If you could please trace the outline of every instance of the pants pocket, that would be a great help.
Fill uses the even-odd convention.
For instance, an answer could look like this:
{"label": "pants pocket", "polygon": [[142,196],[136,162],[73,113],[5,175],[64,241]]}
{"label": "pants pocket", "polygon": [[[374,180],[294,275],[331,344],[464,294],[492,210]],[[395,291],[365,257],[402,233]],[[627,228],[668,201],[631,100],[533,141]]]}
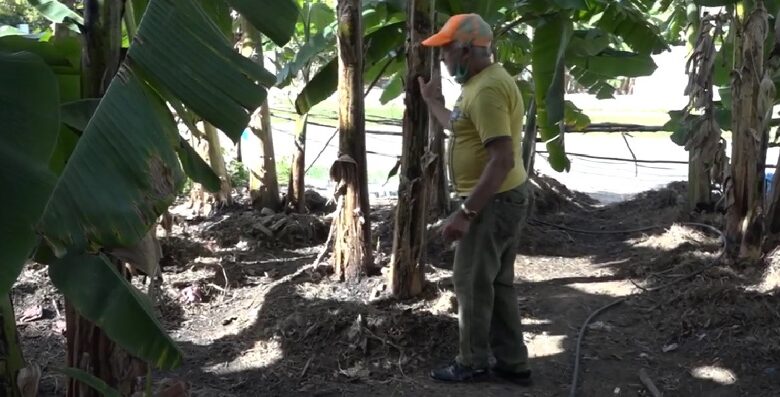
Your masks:
{"label": "pants pocket", "polygon": [[526,220],[530,203],[530,198],[526,186],[521,186],[496,199],[494,203],[497,216],[496,219],[496,227],[499,237],[504,238],[514,237],[519,231]]}

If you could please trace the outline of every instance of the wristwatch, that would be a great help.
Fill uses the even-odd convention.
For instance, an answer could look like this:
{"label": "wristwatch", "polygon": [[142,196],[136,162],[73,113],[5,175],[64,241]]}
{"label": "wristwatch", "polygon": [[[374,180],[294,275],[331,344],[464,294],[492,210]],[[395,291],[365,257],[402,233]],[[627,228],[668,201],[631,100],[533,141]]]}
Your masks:
{"label": "wristwatch", "polygon": [[477,211],[471,210],[466,207],[465,203],[461,203],[460,208],[461,211],[468,220],[472,220],[478,215]]}

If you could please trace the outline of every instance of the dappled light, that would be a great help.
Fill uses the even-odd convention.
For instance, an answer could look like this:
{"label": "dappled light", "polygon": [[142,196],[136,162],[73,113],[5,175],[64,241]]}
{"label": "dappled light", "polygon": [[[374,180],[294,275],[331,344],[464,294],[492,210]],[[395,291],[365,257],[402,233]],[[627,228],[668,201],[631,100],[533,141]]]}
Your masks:
{"label": "dappled light", "polygon": [[647,247],[661,250],[670,251],[679,247],[684,244],[694,244],[706,241],[713,238],[703,232],[691,226],[685,225],[673,224],[661,234],[657,235],[653,235],[648,238],[636,238],[636,247]]}
{"label": "dappled light", "polygon": [[735,1],[351,0],[72,0],[0,1],[0,185],[7,188],[0,201],[0,397],[139,397],[347,396],[580,397],[633,396],[780,396],[780,194],[778,116],[780,77],[780,0]]}
{"label": "dappled light", "polygon": [[232,361],[217,363],[201,368],[205,372],[223,376],[246,371],[260,370],[274,365],[284,358],[284,350],[283,352],[281,341],[277,339],[272,339],[268,340],[259,340],[245,350]]}
{"label": "dappled light", "polygon": [[615,297],[621,297],[629,295],[639,291],[639,288],[625,279],[624,281],[614,281],[594,283],[575,283],[569,284],[570,287],[579,291],[587,293]]}
{"label": "dappled light", "polygon": [[534,358],[538,358],[554,356],[565,353],[564,344],[567,335],[549,335],[545,333],[541,334],[531,334],[526,334],[525,338],[526,344],[529,350],[529,357]]}
{"label": "dappled light", "polygon": [[691,374],[694,378],[713,381],[722,385],[730,385],[736,383],[738,379],[734,372],[726,368],[715,366],[699,366],[691,370]]}

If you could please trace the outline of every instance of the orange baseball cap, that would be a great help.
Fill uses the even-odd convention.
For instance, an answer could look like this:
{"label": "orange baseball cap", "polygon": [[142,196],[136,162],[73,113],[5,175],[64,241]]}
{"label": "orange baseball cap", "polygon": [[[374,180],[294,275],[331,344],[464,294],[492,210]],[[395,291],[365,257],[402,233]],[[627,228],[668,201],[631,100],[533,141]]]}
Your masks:
{"label": "orange baseball cap", "polygon": [[434,47],[443,46],[453,42],[459,42],[465,44],[470,44],[476,46],[489,47],[493,39],[492,28],[477,14],[458,14],[451,16],[438,33],[431,36],[421,43],[425,46]]}

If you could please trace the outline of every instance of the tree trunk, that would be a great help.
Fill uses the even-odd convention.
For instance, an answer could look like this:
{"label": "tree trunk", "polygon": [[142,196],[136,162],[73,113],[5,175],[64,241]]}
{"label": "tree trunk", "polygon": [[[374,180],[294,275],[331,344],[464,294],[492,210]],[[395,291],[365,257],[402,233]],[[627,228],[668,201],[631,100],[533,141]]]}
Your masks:
{"label": "tree trunk", "polygon": [[262,146],[263,158],[259,190],[257,197],[253,202],[254,208],[261,208],[266,207],[278,211],[281,207],[281,201],[279,191],[278,176],[276,166],[276,161],[273,140],[273,132],[271,124],[271,115],[267,99],[261,106],[260,110],[261,124],[262,128],[259,131],[253,128],[253,131],[260,141]]}
{"label": "tree trunk", "polygon": [[[190,202],[190,207],[195,215],[201,216],[210,214],[214,202],[213,198],[209,195],[201,184],[194,182],[192,182],[189,194]],[[190,139],[190,144],[203,159],[208,159],[208,149],[209,145],[207,139],[196,137],[194,132]]]}
{"label": "tree trunk", "polygon": [[[294,141],[295,151],[293,155],[291,166],[291,173],[288,182],[288,207],[298,213],[304,213],[307,211],[305,195],[305,160],[308,114],[303,115],[299,115],[297,120]],[[308,85],[310,81],[310,74],[311,62],[307,62],[302,69],[302,74],[304,86]],[[310,20],[304,21],[304,42],[308,44],[311,34],[311,29]]]}
{"label": "tree trunk", "polygon": [[84,26],[82,35],[84,48],[82,59],[82,92],[84,98],[99,98],[103,96],[119,67],[121,50],[122,32],[121,26],[124,0],[84,0]]}
{"label": "tree trunk", "polygon": [[222,205],[232,205],[232,191],[230,177],[227,172],[218,132],[216,128],[206,121],[202,122],[206,139],[208,142],[208,155],[211,167],[220,179],[220,192],[215,195],[218,201]]}
{"label": "tree trunk", "polygon": [[[690,210],[712,208],[711,181],[711,175],[709,167],[705,163],[705,154],[702,147],[694,147],[689,150],[688,179],[688,205]],[[695,132],[696,135],[701,132]]]}
{"label": "tree trunk", "polygon": [[430,175],[435,171],[435,159],[430,152],[426,152],[427,136],[429,128],[429,113],[420,93],[417,77],[422,75],[425,80],[430,79],[430,65],[429,50],[420,44],[421,40],[430,35],[431,31],[430,21],[428,16],[430,3],[426,1],[414,1],[414,8],[408,7],[407,30],[409,35],[407,57],[407,73],[405,98],[406,106],[403,121],[403,135],[398,200],[396,208],[393,247],[389,276],[392,295],[401,299],[415,296],[422,292],[424,281],[424,266],[422,255],[425,246],[427,193]]}
{"label": "tree trunk", "polygon": [[[764,244],[764,251],[767,252],[775,248],[780,242],[780,176],[776,168],[771,185],[771,195],[765,199],[765,205],[767,209],[764,224],[766,236]],[[780,35],[780,25],[776,24],[774,34],[776,39],[773,50],[767,64],[768,69],[767,74],[773,76],[780,67],[780,43],[777,39]],[[780,164],[780,156],[779,156],[776,164]],[[780,11],[775,20],[780,17]]]}
{"label": "tree trunk", "polygon": [[523,137],[521,146],[523,163],[529,178],[532,176],[534,164],[537,134],[536,121],[536,116],[537,114],[535,100],[531,98],[526,117]]}
{"label": "tree trunk", "polygon": [[[765,247],[765,251],[773,249],[780,241],[780,176],[776,169],[771,186],[771,194],[767,200],[767,209],[765,224],[767,239]],[[778,156],[778,162],[775,164],[780,164],[780,156]]]}
{"label": "tree trunk", "polygon": [[[430,183],[431,189],[428,189],[430,198],[428,211],[430,220],[435,220],[439,218],[446,217],[450,212],[450,202],[447,171],[445,145],[445,136],[443,128],[428,114],[428,150],[434,156],[434,169]],[[433,71],[429,75],[436,76],[440,75],[440,63],[437,56],[437,51],[434,47],[429,50],[429,57],[428,68]],[[441,91],[435,94],[441,96]]]}
{"label": "tree trunk", "polygon": [[689,210],[712,208],[711,181],[711,172],[712,163],[715,157],[712,151],[717,145],[720,135],[720,128],[704,128],[712,125],[713,113],[713,83],[714,63],[713,58],[715,54],[714,37],[717,33],[715,27],[707,20],[702,20],[699,6],[690,7],[687,19],[689,23],[686,46],[688,51],[692,54],[686,66],[686,71],[690,76],[688,86],[686,90],[690,97],[690,103],[694,109],[704,107],[704,114],[708,124],[702,122],[701,127],[691,133],[685,148],[689,152],[688,173],[688,202]]}
{"label": "tree trunk", "polygon": [[734,260],[752,262],[760,259],[763,228],[764,165],[768,141],[768,131],[772,100],[774,96],[774,85],[764,66],[764,42],[767,30],[767,13],[762,1],[758,0],[738,33],[739,43],[737,70],[733,75],[732,86],[733,99],[732,114],[732,158],[730,178],[727,182],[726,246],[729,257]]}
{"label": "tree trunk", "polygon": [[0,395],[11,397],[19,397],[21,394],[17,386],[17,378],[19,371],[25,366],[20,343],[18,338],[13,307],[10,294],[7,294],[0,297]]}
{"label": "tree trunk", "polygon": [[[281,208],[281,202],[279,192],[278,177],[276,167],[270,109],[267,99],[253,116],[249,126],[252,131],[260,141],[262,153],[262,165],[257,169],[250,169],[250,193],[253,205],[256,209],[268,208],[277,211]],[[251,59],[260,66],[264,66],[264,60],[262,46],[262,37],[258,30],[242,17],[241,24],[243,35],[241,46],[241,54]],[[257,121],[259,112],[259,123]]]}
{"label": "tree trunk", "polygon": [[[142,389],[139,384],[138,379],[147,374],[147,364],[141,360],[132,356],[109,339],[100,328],[77,314],[73,306],[66,301],[66,334],[68,351],[67,366],[83,370],[99,378],[118,391],[123,395],[130,395]],[[71,378],[66,392],[68,397],[97,397],[101,395],[93,389]],[[122,271],[126,274],[125,267],[120,263],[114,262]]]}
{"label": "tree trunk", "polygon": [[289,205],[295,212],[302,213],[306,212],[305,191],[305,154],[308,113],[299,117],[296,123],[295,138],[295,150],[291,165],[291,175],[289,181],[290,186]]}
{"label": "tree trunk", "polygon": [[363,86],[363,35],[360,0],[338,0],[337,7],[338,28],[337,40],[338,44],[339,74],[338,86],[339,100],[339,129],[340,133],[339,158],[331,169],[331,177],[338,185],[337,195],[343,195],[343,207],[334,221],[337,222],[334,245],[335,267],[336,273],[341,280],[356,281],[372,271],[372,259],[369,215],[370,211],[368,194]]}
{"label": "tree trunk", "polygon": [[[130,356],[110,340],[100,328],[78,314],[70,303],[66,299],[66,312],[67,366],[78,368],[96,376],[126,395],[131,394],[137,390],[136,378],[146,374],[146,366],[143,361]],[[87,98],[102,98],[119,67],[122,35],[121,18],[124,4],[124,0],[85,0],[84,5],[84,15],[82,65],[82,97]],[[71,378],[67,388],[67,395],[74,397],[97,397],[100,393]],[[117,265],[123,271],[125,267]]]}

